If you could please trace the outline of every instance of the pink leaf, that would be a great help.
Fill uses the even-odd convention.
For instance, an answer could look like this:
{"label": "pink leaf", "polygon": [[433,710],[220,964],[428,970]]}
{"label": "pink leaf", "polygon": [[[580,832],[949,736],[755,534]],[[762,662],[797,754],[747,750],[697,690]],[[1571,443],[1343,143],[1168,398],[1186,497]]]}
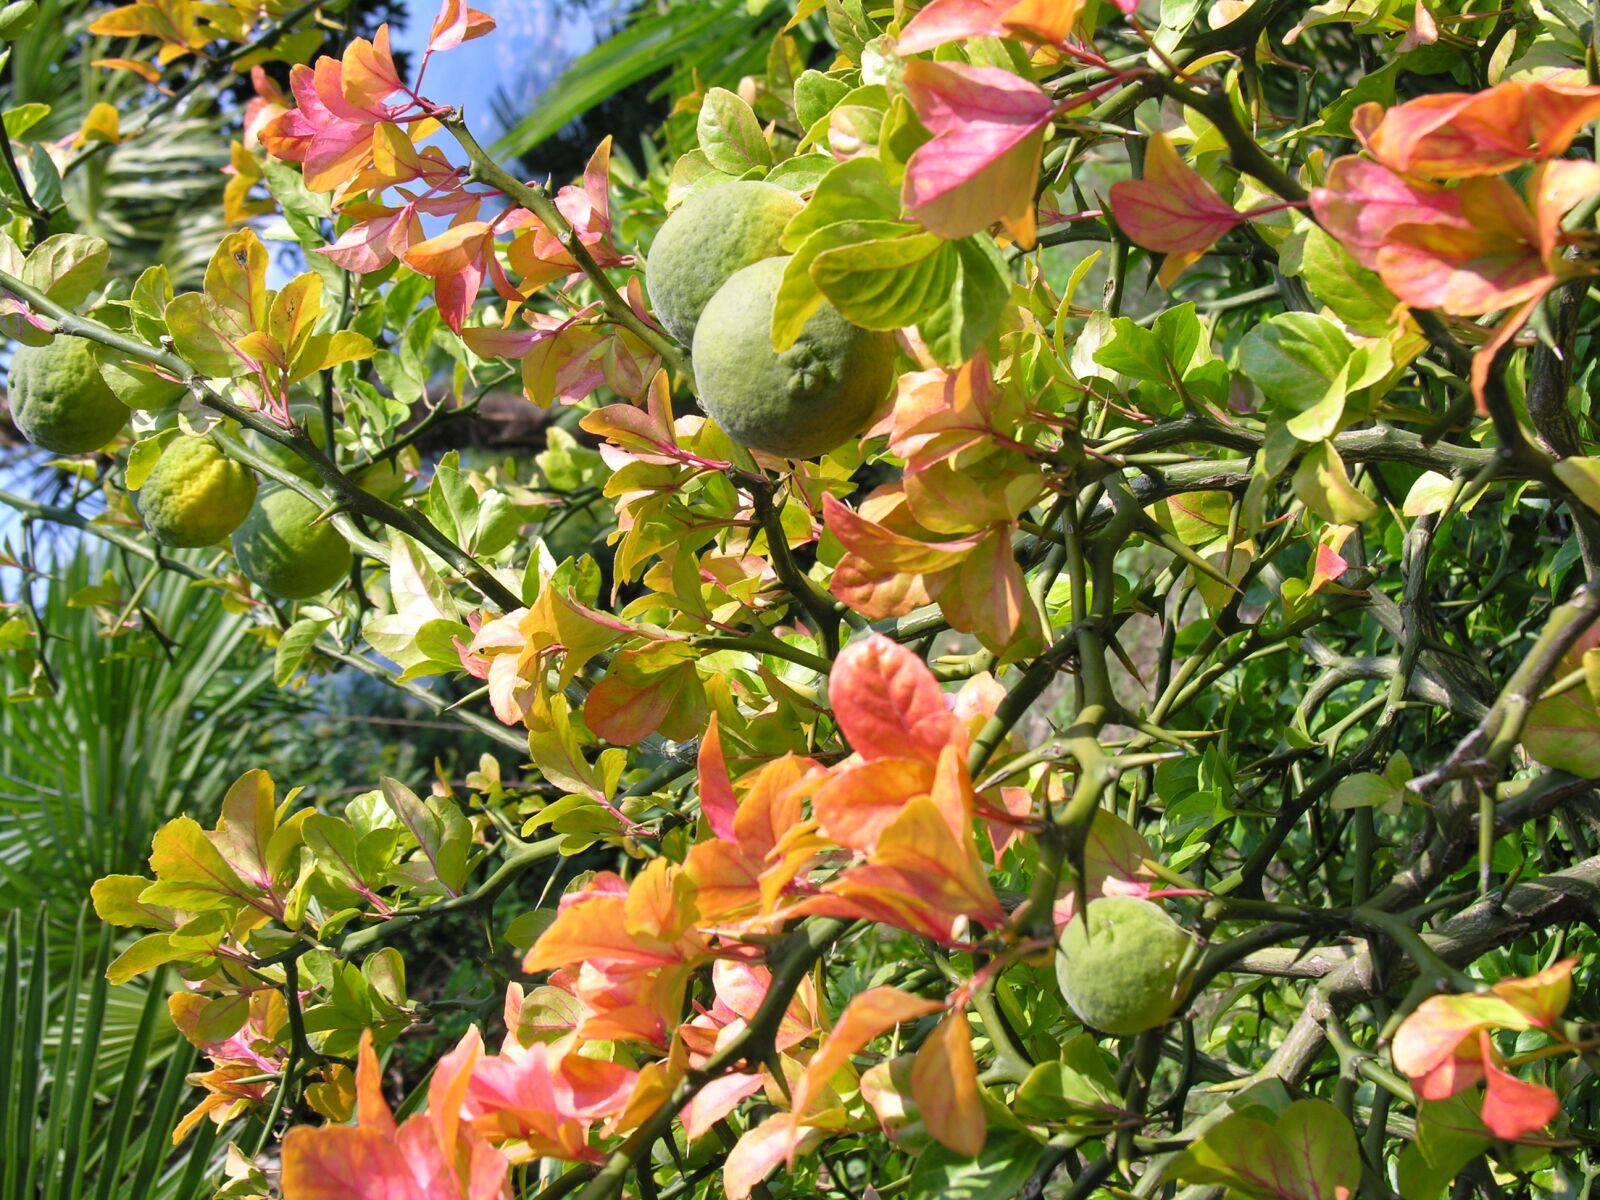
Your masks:
{"label": "pink leaf", "polygon": [[1031,226],[1044,130],[1055,108],[1050,96],[1032,82],[1007,70],[914,60],[905,65],[904,81],[917,115],[935,137],[914,153],[907,168],[902,198],[911,216],[940,237],[959,239],[984,230],[1000,220]]}

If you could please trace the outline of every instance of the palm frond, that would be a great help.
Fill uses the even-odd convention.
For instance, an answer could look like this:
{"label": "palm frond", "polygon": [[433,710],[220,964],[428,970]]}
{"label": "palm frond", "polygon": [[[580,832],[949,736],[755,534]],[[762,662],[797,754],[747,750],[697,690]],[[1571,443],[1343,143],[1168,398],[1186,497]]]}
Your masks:
{"label": "palm frond", "polygon": [[632,85],[662,75],[657,91],[686,92],[692,72],[708,83],[725,83],[757,67],[765,58],[765,45],[756,32],[786,13],[786,6],[752,13],[746,0],[704,0],[678,4],[638,17],[576,61],[539,100],[533,111],[511,126],[495,144],[492,152],[502,158],[523,157],[585,114]]}
{"label": "palm frond", "polygon": [[[248,767],[287,703],[271,687],[271,659],[261,655],[244,619],[226,611],[218,595],[174,574],[162,575],[144,596],[148,617],[172,643],[164,652],[149,639],[107,639],[93,610],[74,606],[71,599],[114,565],[111,555],[84,540],[45,582],[31,584],[42,625],[50,632],[44,649],[62,688],[39,700],[0,705],[0,908],[47,902],[75,909],[97,877],[141,869],[155,826],[183,812],[214,806],[231,780]],[[0,660],[0,686],[9,692],[22,687],[20,664]]]}
{"label": "palm frond", "polygon": [[50,911],[42,906],[30,922],[15,910],[6,917],[0,964],[0,1197],[4,1200],[188,1200],[201,1194],[200,1181],[216,1147],[216,1127],[206,1120],[182,1147],[172,1145],[196,1052],[175,1033],[166,1012],[166,991],[159,973],[147,986],[110,990],[103,975],[113,953],[111,930],[98,926],[86,909],[79,910],[67,943],[52,947]]}

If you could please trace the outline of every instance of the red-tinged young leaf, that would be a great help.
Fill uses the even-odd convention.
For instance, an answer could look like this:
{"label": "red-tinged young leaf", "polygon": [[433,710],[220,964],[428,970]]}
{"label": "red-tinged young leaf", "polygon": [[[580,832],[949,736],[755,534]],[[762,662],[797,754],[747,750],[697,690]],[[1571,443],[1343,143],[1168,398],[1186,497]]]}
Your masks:
{"label": "red-tinged young leaf", "polygon": [[722,1177],[724,1193],[728,1200],[746,1200],[757,1185],[792,1154],[804,1153],[821,1141],[824,1136],[821,1131],[804,1125],[795,1126],[787,1114],[777,1113],[743,1134],[723,1164]]}
{"label": "red-tinged young leaf", "polygon": [[1351,120],[1352,128],[1374,158],[1397,172],[1441,179],[1496,175],[1535,160],[1555,158],[1565,153],[1585,125],[1600,116],[1600,87],[1568,85],[1541,80],[1509,81],[1477,93],[1437,93],[1385,110],[1374,102],[1362,105]]}
{"label": "red-tinged young leaf", "polygon": [[1395,1067],[1412,1078],[1419,1096],[1429,1100],[1445,1100],[1482,1080],[1487,1083],[1482,1120],[1498,1137],[1517,1138],[1540,1129],[1552,1119],[1560,1107],[1551,1091],[1507,1075],[1490,1036],[1491,1029],[1523,1030],[1550,1026],[1564,1010],[1570,996],[1572,970],[1577,960],[1567,959],[1530,978],[1502,980],[1488,994],[1433,996],[1423,1002],[1397,1029],[1391,1052]]}
{"label": "red-tinged young leaf", "polygon": [[917,150],[908,163],[902,197],[909,215],[940,237],[955,240],[981,232],[998,222],[1005,222],[1023,244],[1032,244],[1034,194],[1037,185],[1044,129],[1053,115],[1054,101],[1034,83],[1003,69],[913,60],[905,64],[904,83],[918,117],[935,137]]}
{"label": "red-tinged young leaf", "polygon": [[444,0],[433,24],[427,49],[429,53],[446,52],[463,43],[488,34],[497,26],[493,18],[484,13],[469,7],[464,0]]}
{"label": "red-tinged young leaf", "polygon": [[697,669],[688,650],[683,652],[676,661],[662,662],[657,651],[649,647],[643,651],[623,650],[614,656],[609,672],[590,691],[584,703],[585,720],[592,732],[614,745],[635,745],[660,729],[674,740],[687,740],[699,726],[699,717],[705,712],[704,695]]}
{"label": "red-tinged young leaf", "polygon": [[1330,168],[1324,186],[1312,190],[1311,205],[1319,223],[1342,244],[1361,265],[1378,270],[1378,255],[1391,230],[1400,225],[1439,225],[1470,229],[1470,221],[1460,213],[1460,193],[1429,183],[1406,178],[1377,163],[1354,155],[1337,159]]}
{"label": "red-tinged young leaf", "polygon": [[918,1049],[911,1072],[912,1092],[929,1133],[939,1142],[958,1153],[973,1157],[982,1151],[987,1136],[987,1119],[979,1088],[976,1063],[965,1013],[956,1010],[945,1017]]}
{"label": "red-tinged young leaf", "polygon": [[370,1031],[363,1031],[357,1075],[359,1125],[293,1128],[284,1139],[281,1183],[284,1200],[496,1200],[503,1195],[511,1166],[506,1157],[460,1123],[460,1108],[482,1047],[475,1027],[437,1067],[430,1088],[430,1113],[414,1115],[398,1128],[380,1092],[381,1081]]}
{"label": "red-tinged young leaf", "polygon": [[976,538],[969,553],[957,564],[928,583],[929,591],[954,629],[974,634],[990,649],[1000,648],[1019,638],[1030,643],[1041,639],[1042,623],[1012,549],[1013,524],[995,524]]}
{"label": "red-tinged young leaf", "polygon": [[944,694],[924,662],[909,649],[877,633],[849,645],[840,653],[829,679],[829,700],[841,729],[853,749],[867,759],[913,756],[934,764],[945,746],[965,747],[969,734],[952,712]]}
{"label": "red-tinged young leaf", "polygon": [[1162,271],[1161,281],[1167,286],[1226,233],[1247,218],[1233,208],[1199,174],[1187,165],[1164,134],[1157,132],[1148,141],[1142,179],[1116,183],[1111,190],[1111,204],[1118,226],[1138,245],[1170,256]]}
{"label": "red-tinged young leaf", "polygon": [[949,43],[979,37],[1001,37],[1007,32],[1003,19],[1006,13],[1016,5],[1016,0],[932,0],[907,23],[895,42],[896,51],[903,56],[924,52]]}
{"label": "red-tinged young leaf", "polygon": [[699,746],[697,756],[701,809],[715,837],[727,841],[736,841],[735,822],[738,805],[731,783],[723,749],[718,715],[713,712]]}
{"label": "red-tinged young leaf", "polygon": [[1526,207],[1503,179],[1471,179],[1459,189],[1463,215],[1470,228],[1431,224],[1403,224],[1390,229],[1378,256],[1378,269],[1386,286],[1405,303],[1461,315],[1477,315],[1518,304],[1546,293],[1556,280],[1538,250],[1538,229]]}
{"label": "red-tinged young leaf", "polygon": [[390,51],[388,25],[380,25],[372,41],[358,37],[350,43],[342,57],[341,92],[346,103],[355,109],[371,111],[404,87]]}
{"label": "red-tinged young leaf", "polygon": [[1488,1032],[1484,1030],[1478,1037],[1486,1084],[1484,1100],[1480,1114],[1485,1126],[1497,1137],[1510,1140],[1520,1138],[1541,1130],[1560,1113],[1561,1105],[1558,1096],[1549,1088],[1521,1080],[1505,1071],[1500,1065]]}
{"label": "red-tinged young leaf", "polygon": [[789,1138],[784,1152],[792,1158],[799,1142],[801,1123],[810,1110],[811,1102],[826,1088],[836,1072],[845,1067],[852,1057],[877,1037],[898,1025],[940,1011],[944,1006],[941,1002],[923,998],[893,987],[882,986],[872,988],[853,997],[806,1066],[806,1070],[793,1088]]}
{"label": "red-tinged young leaf", "polygon": [[1323,1100],[1296,1100],[1272,1122],[1236,1113],[1215,1124],[1173,1162],[1170,1173],[1180,1180],[1201,1184],[1220,1184],[1254,1200],[1352,1200],[1361,1181],[1361,1155],[1351,1123],[1333,1104]]}
{"label": "red-tinged young leaf", "polygon": [[927,794],[933,786],[934,766],[925,759],[883,757],[842,767],[825,782],[812,797],[812,809],[821,834],[838,845],[869,854],[875,849],[879,836],[898,816],[912,796]]}
{"label": "red-tinged young leaf", "polygon": [[765,1085],[761,1074],[730,1073],[713,1080],[699,1090],[680,1115],[685,1133],[691,1141],[703,1136],[734,1110],[741,1101],[762,1091]]}
{"label": "red-tinged young leaf", "polygon": [[823,888],[823,895],[799,905],[798,910],[859,917],[895,925],[947,944],[961,940],[963,924],[974,920],[992,927],[1004,923],[1005,913],[990,885],[970,828],[953,831],[948,814],[929,796],[918,796],[909,801],[881,836],[867,863],[847,870]]}

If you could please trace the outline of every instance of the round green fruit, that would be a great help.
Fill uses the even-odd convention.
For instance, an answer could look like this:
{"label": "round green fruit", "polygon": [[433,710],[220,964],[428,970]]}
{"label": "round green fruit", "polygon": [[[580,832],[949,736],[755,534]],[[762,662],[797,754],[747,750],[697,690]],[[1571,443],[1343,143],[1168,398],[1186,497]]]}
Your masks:
{"label": "round green fruit", "polygon": [[353,560],[348,545],[329,521],[313,524],[320,512],[314,504],[285,487],[266,488],[232,539],[234,553],[244,574],[264,590],[282,599],[303,599],[326,591],[347,577]]}
{"label": "round green fruit", "polygon": [[780,238],[790,219],[805,207],[801,199],[782,187],[757,181],[735,181],[694,193],[666,219],[650,248],[646,269],[646,283],[653,309],[667,330],[684,345],[692,347],[698,322],[708,302],[739,269],[782,253]]}
{"label": "round green fruit", "polygon": [[1166,1023],[1187,997],[1189,981],[1179,970],[1191,943],[1184,931],[1156,904],[1136,897],[1106,896],[1090,901],[1084,914],[1075,916],[1062,934],[1057,959],[1058,982],[1066,1002],[1084,1024],[1108,1034],[1130,1037]]}
{"label": "round green fruit", "polygon": [[769,258],[736,272],[705,307],[693,345],[693,367],[703,408],[735,442],[755,450],[795,460],[824,454],[863,432],[895,379],[896,342],[890,333],[866,331],[848,322],[826,302],[808,319],[794,345],[781,352],[773,348],[770,332],[776,295],[788,258]]}
{"label": "round green fruit", "polygon": [[238,528],[250,513],[257,491],[256,479],[247,468],[225,457],[209,439],[181,436],[167,445],[138,493],[137,505],[146,525],[159,542],[171,547],[197,547],[214,545]]}
{"label": "round green fruit", "polygon": [[13,422],[25,437],[37,447],[59,454],[79,454],[97,450],[112,440],[126,424],[131,414],[102,379],[87,340],[60,334],[43,346],[19,346],[13,354],[8,377],[8,398]]}

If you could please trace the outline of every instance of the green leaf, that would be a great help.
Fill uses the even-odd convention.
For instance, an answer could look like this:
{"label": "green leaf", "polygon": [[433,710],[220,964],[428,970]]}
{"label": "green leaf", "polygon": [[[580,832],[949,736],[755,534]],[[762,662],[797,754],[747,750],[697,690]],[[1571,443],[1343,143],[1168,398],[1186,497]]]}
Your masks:
{"label": "green leaf", "polygon": [[129,453],[124,472],[124,482],[129,491],[136,491],[140,489],[159,459],[167,443],[181,432],[176,428],[160,431],[135,443]]}
{"label": "green leaf", "polygon": [[1569,457],[1557,461],[1553,467],[1554,473],[1579,500],[1592,509],[1600,512],[1600,458],[1579,458]]}
{"label": "green leaf", "polygon": [[168,906],[196,913],[224,907],[238,907],[257,891],[245,883],[211,843],[202,827],[191,818],[181,817],[167,823],[154,836],[150,863],[157,880],[140,895],[141,902]]}
{"label": "green leaf", "polygon": [[1091,1037],[1081,1034],[1072,1038],[1062,1047],[1062,1061],[1041,1063],[1033,1069],[1018,1090],[1015,1099],[1015,1111],[1020,1117],[1049,1120],[1085,1113],[1103,1118],[1113,1116],[1121,1109],[1121,1099],[1112,1073]]}
{"label": "green leaf", "polygon": [[1280,257],[1280,266],[1285,274],[1301,278],[1315,297],[1350,327],[1362,333],[1380,336],[1393,329],[1391,318],[1399,302],[1383,283],[1378,274],[1361,265],[1333,238],[1317,226],[1309,225],[1302,232],[1288,241]]}
{"label": "green leaf", "polygon": [[224,797],[222,811],[214,831],[207,834],[208,840],[242,879],[255,884],[265,890],[272,887],[272,872],[268,865],[268,846],[277,828],[276,793],[272,778],[265,770],[255,769],[246,772],[233,783]]}
{"label": "green leaf", "polygon": [[1170,384],[1172,369],[1160,339],[1153,330],[1144,328],[1128,318],[1118,317],[1110,321],[1109,337],[1092,353],[1094,363],[1133,378],[1156,383]]}
{"label": "green leaf", "polygon": [[877,220],[873,221],[843,221],[826,226],[808,237],[786,264],[775,300],[771,331],[774,348],[781,351],[792,346],[809,319],[826,299],[811,274],[810,267],[820,255],[832,249],[871,240],[898,237],[914,227],[903,222]]}
{"label": "green leaf", "polygon": [[[5,132],[11,139],[19,139],[51,113],[51,105],[39,102],[29,102],[5,111],[2,119]],[[16,5],[8,5],[4,11],[8,11]]]}
{"label": "green leaf", "polygon": [[407,878],[418,884],[436,879],[450,895],[458,895],[467,875],[467,854],[471,838],[470,824],[453,802],[444,797],[431,797],[426,804],[399,781],[384,776],[380,781],[384,795],[405,826],[416,839],[427,861],[429,872],[407,871]]}
{"label": "green leaf", "polygon": [[325,619],[304,618],[294,622],[282,635],[276,648],[274,664],[274,684],[281,688],[293,678],[321,635],[332,622]]}
{"label": "green leaf", "polygon": [[1352,485],[1341,458],[1331,443],[1326,441],[1309,448],[1293,478],[1294,491],[1306,506],[1323,519],[1333,524],[1355,524],[1376,516],[1378,511],[1376,504]]}
{"label": "green leaf", "polygon": [[1472,1094],[1465,1091],[1445,1101],[1419,1101],[1415,1137],[1402,1149],[1397,1166],[1397,1183],[1401,1194],[1411,1200],[1438,1200],[1463,1168],[1492,1145],[1492,1140],[1475,1110]]}
{"label": "green leaf", "polygon": [[1039,1159],[1040,1145],[1026,1135],[1013,1132],[991,1134],[979,1156],[970,1159],[936,1143],[920,1156],[912,1172],[907,1195],[913,1200],[997,1200],[1018,1195],[1031,1176]]}
{"label": "green leaf", "polygon": [[866,329],[893,330],[916,325],[955,289],[960,268],[955,248],[933,233],[911,232],[899,236],[830,249],[817,257],[809,270],[820,291],[846,319]]}
{"label": "green leaf", "polygon": [[168,962],[184,960],[190,957],[190,950],[173,947],[171,936],[165,933],[155,933],[141,937],[120,954],[107,967],[105,977],[113,986],[119,986],[140,975]]}
{"label": "green leaf", "polygon": [[22,275],[24,281],[43,292],[52,300],[69,309],[77,309],[101,286],[109,260],[109,246],[103,238],[80,234],[57,234],[44,240],[29,253]]}
{"label": "green leaf", "polygon": [[831,111],[851,90],[848,84],[816,70],[807,70],[796,79],[794,87],[795,109],[801,128],[808,130]]}
{"label": "green leaf", "polygon": [[712,88],[705,95],[698,118],[697,131],[700,147],[710,165],[715,169],[737,176],[753,169],[771,167],[773,160],[772,152],[752,109],[742,98],[723,88]]}
{"label": "green leaf", "polygon": [[1403,791],[1383,776],[1368,772],[1353,774],[1341,781],[1335,788],[1331,798],[1332,807],[1336,810],[1341,810],[1368,807],[1379,808],[1403,801]]}
{"label": "green leaf", "polygon": [[959,268],[955,288],[945,301],[919,323],[918,330],[927,348],[941,365],[952,367],[970,360],[998,326],[1011,295],[1011,281],[1003,259],[992,239],[983,233],[947,245],[956,252]]}
{"label": "green leaf", "polygon": [[766,177],[765,181],[800,195],[814,192],[821,180],[835,165],[834,160],[827,155],[807,153],[788,159],[776,166]]}
{"label": "green leaf", "polygon": [[[899,193],[889,182],[880,163],[873,158],[859,158],[836,164],[822,177],[809,203],[789,221],[782,238],[782,247],[793,253],[815,234],[829,227],[848,222],[896,222],[910,230],[917,227],[900,221]],[[849,245],[850,241],[837,234],[830,244],[838,246]]]}
{"label": "green leaf", "polygon": [[359,894],[368,890],[366,882],[358,865],[357,837],[353,828],[345,821],[323,814],[313,814],[306,818],[302,826],[305,843],[315,857],[319,873],[329,882],[342,889]]}
{"label": "green leaf", "polygon": [[1339,427],[1349,389],[1349,368],[1355,349],[1343,331],[1328,319],[1313,313],[1296,312],[1277,316],[1250,329],[1240,345],[1240,368],[1261,390],[1274,409],[1273,415],[1288,416],[1289,431],[1302,441],[1319,441],[1332,435]]}
{"label": "green leaf", "polygon": [[241,333],[210,296],[191,292],[177,295],[165,310],[165,320],[177,353],[203,376],[214,378],[229,378],[244,374],[248,368],[242,357],[233,351],[232,342]]}
{"label": "green leaf", "polygon": [[1255,1200],[1332,1200],[1342,1194],[1353,1195],[1361,1180],[1361,1158],[1354,1131],[1346,1117],[1331,1103],[1321,1100],[1300,1100],[1290,1105],[1274,1122],[1235,1112],[1210,1129],[1172,1162],[1171,1175],[1189,1183],[1223,1185],[1239,1196]]}

